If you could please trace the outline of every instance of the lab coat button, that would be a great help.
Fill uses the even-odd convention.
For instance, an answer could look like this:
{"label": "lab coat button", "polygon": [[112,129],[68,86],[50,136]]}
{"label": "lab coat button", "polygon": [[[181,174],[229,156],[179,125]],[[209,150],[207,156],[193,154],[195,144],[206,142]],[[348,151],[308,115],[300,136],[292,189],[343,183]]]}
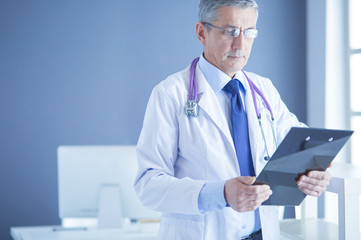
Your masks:
{"label": "lab coat button", "polygon": [[242,226],[242,229],[246,229],[247,227],[246,223],[245,225],[244,223]]}

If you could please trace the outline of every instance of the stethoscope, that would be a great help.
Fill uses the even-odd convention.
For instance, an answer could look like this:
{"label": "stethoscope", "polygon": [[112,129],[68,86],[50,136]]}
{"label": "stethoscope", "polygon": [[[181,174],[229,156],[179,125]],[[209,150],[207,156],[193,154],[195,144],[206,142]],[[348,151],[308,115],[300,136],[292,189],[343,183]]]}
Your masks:
{"label": "stethoscope", "polygon": [[[254,106],[257,117],[261,131],[267,155],[264,159],[269,161],[270,157],[269,152],[267,145],[265,136],[261,120],[261,115],[257,107],[256,92],[262,99],[271,116],[271,124],[273,139],[274,143],[277,149],[277,141],[275,132],[274,117],[273,112],[267,100],[263,94],[258,88],[248,77],[242,69],[242,72],[246,78],[249,84],[252,96]],[[195,76],[196,66],[199,60],[199,56],[192,61],[190,68],[190,78],[189,89],[188,100],[185,107],[185,112],[188,117],[198,117],[198,104],[197,100],[198,90],[197,84],[195,80]]]}

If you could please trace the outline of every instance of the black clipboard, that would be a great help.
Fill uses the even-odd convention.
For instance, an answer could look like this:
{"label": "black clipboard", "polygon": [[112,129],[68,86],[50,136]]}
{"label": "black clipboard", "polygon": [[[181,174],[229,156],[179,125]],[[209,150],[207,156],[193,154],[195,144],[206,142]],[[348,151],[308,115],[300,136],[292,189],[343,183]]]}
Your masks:
{"label": "black clipboard", "polygon": [[293,127],[286,136],[279,146],[262,171],[258,176],[254,184],[268,184],[273,192],[269,199],[262,203],[262,205],[293,206],[297,206],[303,201],[306,196],[303,192],[299,190],[296,181],[298,173],[303,173],[308,169],[312,169],[323,170],[327,169],[337,154],[352,135],[354,131],[342,130],[335,130],[315,128],[299,128]]}

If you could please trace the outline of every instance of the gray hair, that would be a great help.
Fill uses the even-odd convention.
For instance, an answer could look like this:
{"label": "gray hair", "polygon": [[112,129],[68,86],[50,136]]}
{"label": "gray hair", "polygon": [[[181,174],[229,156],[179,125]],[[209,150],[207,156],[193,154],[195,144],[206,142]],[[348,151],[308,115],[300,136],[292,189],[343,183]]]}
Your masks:
{"label": "gray hair", "polygon": [[231,6],[231,7],[248,8],[253,8],[257,11],[256,12],[258,18],[258,6],[255,0],[200,0],[199,6],[199,10],[198,14],[199,22],[205,22],[212,23],[217,20],[218,16],[218,9],[222,7]]}

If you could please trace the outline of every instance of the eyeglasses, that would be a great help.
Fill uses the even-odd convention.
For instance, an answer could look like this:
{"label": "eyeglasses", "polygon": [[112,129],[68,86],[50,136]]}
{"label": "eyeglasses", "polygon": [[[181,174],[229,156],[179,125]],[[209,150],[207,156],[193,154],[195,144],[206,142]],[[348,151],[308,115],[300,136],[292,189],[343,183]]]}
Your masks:
{"label": "eyeglasses", "polygon": [[252,39],[256,38],[258,34],[258,31],[259,30],[250,28],[251,29],[242,30],[238,28],[233,28],[223,29],[215,26],[209,23],[205,22],[204,23],[204,24],[220,30],[223,31],[224,35],[229,36],[235,38],[237,38],[240,34],[242,31],[246,38]]}

